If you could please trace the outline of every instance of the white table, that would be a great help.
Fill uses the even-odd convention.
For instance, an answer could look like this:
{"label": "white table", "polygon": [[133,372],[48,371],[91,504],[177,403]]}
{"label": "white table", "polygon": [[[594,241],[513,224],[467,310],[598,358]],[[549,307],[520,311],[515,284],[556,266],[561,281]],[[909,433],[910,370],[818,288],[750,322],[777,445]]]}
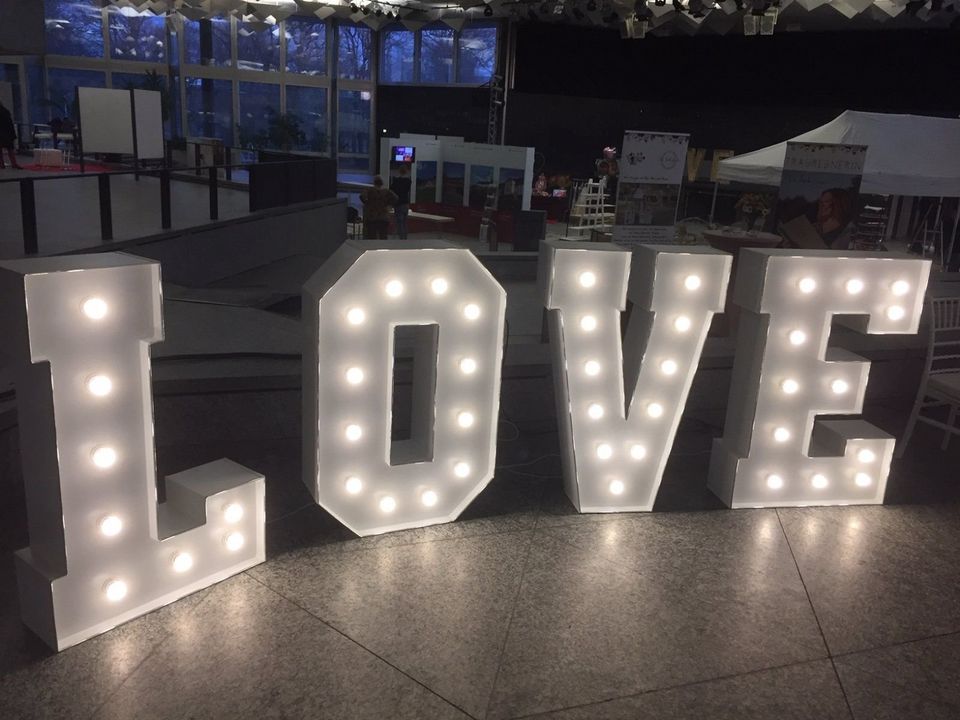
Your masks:
{"label": "white table", "polygon": [[407,218],[424,220],[435,223],[438,227],[439,233],[442,239],[444,230],[443,225],[454,222],[455,218],[447,216],[436,215],[414,211],[410,211]]}

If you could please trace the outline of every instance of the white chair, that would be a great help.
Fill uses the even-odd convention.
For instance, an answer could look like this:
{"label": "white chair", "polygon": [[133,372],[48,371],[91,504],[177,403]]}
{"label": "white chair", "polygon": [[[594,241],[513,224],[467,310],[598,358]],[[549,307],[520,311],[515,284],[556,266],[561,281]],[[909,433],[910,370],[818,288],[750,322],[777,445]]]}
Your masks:
{"label": "white chair", "polygon": [[[931,323],[925,367],[914,406],[904,434],[897,448],[896,457],[902,456],[918,421],[944,430],[944,435],[940,449],[947,450],[952,433],[960,435],[960,427],[954,425],[960,403],[960,297],[931,298],[927,303]],[[927,409],[949,407],[946,423],[924,414]]]}

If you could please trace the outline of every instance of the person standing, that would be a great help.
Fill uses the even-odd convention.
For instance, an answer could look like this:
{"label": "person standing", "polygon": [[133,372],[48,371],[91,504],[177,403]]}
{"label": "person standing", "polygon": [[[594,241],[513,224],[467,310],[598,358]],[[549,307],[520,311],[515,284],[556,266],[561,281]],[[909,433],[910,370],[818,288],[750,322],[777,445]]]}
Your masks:
{"label": "person standing", "polygon": [[378,175],[373,178],[373,187],[361,192],[360,199],[364,206],[364,239],[387,239],[389,220],[389,207],[397,204],[398,199],[396,194],[388,188],[383,187],[383,179]]}
{"label": "person standing", "polygon": [[10,111],[0,102],[0,169],[5,168],[2,152],[6,148],[9,157],[11,166],[15,169],[21,169],[15,151],[16,131]]}
{"label": "person standing", "polygon": [[396,195],[397,199],[394,209],[397,236],[401,239],[407,239],[407,219],[409,212],[411,190],[410,165],[403,164],[397,169],[397,174],[392,180],[390,190]]}

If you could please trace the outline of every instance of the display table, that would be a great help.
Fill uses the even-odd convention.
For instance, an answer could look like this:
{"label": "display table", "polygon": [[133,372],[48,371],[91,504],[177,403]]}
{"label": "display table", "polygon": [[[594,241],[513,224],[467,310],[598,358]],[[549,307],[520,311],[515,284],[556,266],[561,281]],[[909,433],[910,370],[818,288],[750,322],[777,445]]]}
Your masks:
{"label": "display table", "polygon": [[443,237],[444,225],[454,222],[455,218],[447,216],[429,214],[416,211],[411,211],[407,214],[409,219],[417,219],[435,223],[438,227],[441,238]]}

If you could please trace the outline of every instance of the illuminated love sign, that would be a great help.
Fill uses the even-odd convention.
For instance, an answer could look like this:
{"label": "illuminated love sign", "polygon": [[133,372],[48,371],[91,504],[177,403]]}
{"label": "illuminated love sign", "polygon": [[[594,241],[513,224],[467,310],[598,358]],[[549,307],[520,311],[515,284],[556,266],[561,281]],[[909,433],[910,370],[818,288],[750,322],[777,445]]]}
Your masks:
{"label": "illuminated love sign", "polygon": [[23,621],[54,649],[61,650],[264,561],[264,477],[225,459],[168,477],[166,503],[157,504],[148,344],[162,339],[160,272],[159,264],[118,253],[0,262],[0,335],[7,365],[14,371],[30,545],[15,556]]}

